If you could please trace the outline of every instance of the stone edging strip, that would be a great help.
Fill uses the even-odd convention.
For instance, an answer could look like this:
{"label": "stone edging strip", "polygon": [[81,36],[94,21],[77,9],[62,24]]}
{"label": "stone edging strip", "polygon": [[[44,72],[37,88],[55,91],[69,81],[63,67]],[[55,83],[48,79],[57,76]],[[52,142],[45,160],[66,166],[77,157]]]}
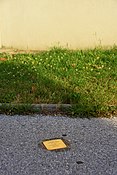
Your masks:
{"label": "stone edging strip", "polygon": [[20,106],[18,107],[24,106],[28,106],[32,108],[33,109],[37,109],[38,111],[38,109],[42,111],[44,110],[53,112],[61,109],[62,108],[66,108],[64,109],[69,108],[73,106],[70,104],[25,104],[21,103],[19,104],[5,103],[0,103],[0,107],[4,106],[9,107],[16,107]]}

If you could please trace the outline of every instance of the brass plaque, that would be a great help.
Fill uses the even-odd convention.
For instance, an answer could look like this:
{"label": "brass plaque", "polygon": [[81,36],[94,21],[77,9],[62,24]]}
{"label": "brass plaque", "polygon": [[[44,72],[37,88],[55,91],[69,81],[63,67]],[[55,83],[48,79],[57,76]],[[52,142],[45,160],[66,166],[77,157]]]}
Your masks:
{"label": "brass plaque", "polygon": [[63,149],[68,148],[68,147],[64,141],[63,139],[50,139],[52,140],[47,140],[42,142],[46,149],[52,151],[52,150]]}

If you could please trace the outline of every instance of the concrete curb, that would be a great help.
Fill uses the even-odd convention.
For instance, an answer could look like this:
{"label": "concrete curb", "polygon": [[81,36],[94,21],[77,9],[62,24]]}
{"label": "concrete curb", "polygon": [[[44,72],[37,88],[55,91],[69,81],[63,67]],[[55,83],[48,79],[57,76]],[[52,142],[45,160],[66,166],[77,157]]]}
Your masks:
{"label": "concrete curb", "polygon": [[26,104],[20,103],[22,104],[16,104],[4,103],[0,103],[0,107],[4,106],[9,107],[16,107],[20,106],[18,107],[24,106],[28,106],[35,110],[35,109],[38,110],[45,111],[43,110],[48,111],[49,111],[53,112],[61,109],[62,108],[67,109],[73,106],[70,104]]}
{"label": "concrete curb", "polygon": [[17,49],[13,48],[15,49],[11,48],[0,48],[0,53],[3,53],[12,54],[10,55],[15,54],[19,54],[17,53],[24,54],[33,54],[40,53],[46,50],[29,50]]}

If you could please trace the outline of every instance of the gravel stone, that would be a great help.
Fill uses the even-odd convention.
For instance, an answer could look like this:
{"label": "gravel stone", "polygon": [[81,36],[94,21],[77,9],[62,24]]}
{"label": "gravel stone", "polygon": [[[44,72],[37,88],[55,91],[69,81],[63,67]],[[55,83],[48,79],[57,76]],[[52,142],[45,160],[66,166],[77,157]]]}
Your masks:
{"label": "gravel stone", "polygon": [[[66,117],[58,116],[45,116],[41,115],[19,116],[18,115],[12,116],[0,115],[0,175],[117,175],[117,118],[115,117],[110,119],[106,118],[96,118],[88,119],[74,118],[76,119]],[[40,147],[39,144],[44,140],[54,138],[62,138],[60,137],[67,139],[70,143],[71,149],[67,150],[55,151],[48,151]]]}

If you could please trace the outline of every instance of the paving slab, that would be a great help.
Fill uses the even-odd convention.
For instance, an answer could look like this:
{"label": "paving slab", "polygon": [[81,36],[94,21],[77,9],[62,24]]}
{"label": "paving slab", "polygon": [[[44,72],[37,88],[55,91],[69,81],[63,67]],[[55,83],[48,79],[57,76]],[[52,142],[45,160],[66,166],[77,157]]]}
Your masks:
{"label": "paving slab", "polygon": [[[88,119],[74,118],[76,119],[60,116],[45,116],[41,115],[19,116],[18,115],[12,116],[0,115],[0,175],[117,175],[117,118],[115,117],[110,119],[106,118],[96,118]],[[40,146],[40,143],[44,140],[54,138],[62,138],[68,140],[70,144],[70,149],[66,150],[53,151],[49,151]]]}

